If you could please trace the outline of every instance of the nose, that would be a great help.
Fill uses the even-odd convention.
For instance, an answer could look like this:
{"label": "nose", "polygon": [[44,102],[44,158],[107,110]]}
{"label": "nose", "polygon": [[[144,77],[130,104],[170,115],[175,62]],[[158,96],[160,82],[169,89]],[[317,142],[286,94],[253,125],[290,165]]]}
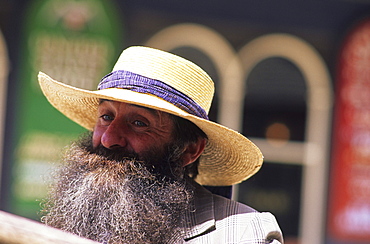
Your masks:
{"label": "nose", "polygon": [[114,120],[107,128],[102,135],[101,140],[101,144],[105,147],[109,149],[112,149],[123,148],[127,146],[126,132],[127,128],[121,123],[121,124],[117,122]]}

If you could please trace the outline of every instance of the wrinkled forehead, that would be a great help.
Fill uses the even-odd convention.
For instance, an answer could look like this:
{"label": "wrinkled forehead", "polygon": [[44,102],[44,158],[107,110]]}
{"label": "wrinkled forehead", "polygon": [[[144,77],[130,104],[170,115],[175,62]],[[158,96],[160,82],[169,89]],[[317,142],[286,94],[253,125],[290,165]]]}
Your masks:
{"label": "wrinkled forehead", "polygon": [[131,106],[147,110],[148,111],[153,114],[164,114],[171,115],[167,113],[162,111],[147,107],[135,104],[133,104],[117,101],[106,99],[99,99],[99,105],[100,105],[105,102],[114,103],[124,103],[129,105],[130,106]]}
{"label": "wrinkled forehead", "polygon": [[165,120],[169,121],[168,120],[169,118],[171,125],[172,128],[176,120],[175,115],[170,114],[163,111],[158,110],[135,104],[133,104],[117,101],[106,99],[100,99],[99,102],[99,106],[106,102],[111,103],[124,103],[130,106],[138,108],[143,109],[150,113],[154,116],[157,117],[159,123],[165,122],[163,121]]}

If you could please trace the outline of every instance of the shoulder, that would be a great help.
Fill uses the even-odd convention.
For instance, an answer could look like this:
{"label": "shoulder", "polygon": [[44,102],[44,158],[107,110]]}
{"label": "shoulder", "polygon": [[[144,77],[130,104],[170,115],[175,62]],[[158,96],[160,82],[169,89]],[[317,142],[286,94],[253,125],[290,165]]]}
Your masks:
{"label": "shoulder", "polygon": [[218,195],[212,194],[215,213],[216,213],[216,219],[221,219],[229,215],[239,214],[246,213],[258,213],[256,210],[246,205],[229,199]]}
{"label": "shoulder", "polygon": [[191,225],[187,236],[188,243],[243,243],[247,244],[264,243],[283,243],[281,230],[274,216],[270,213],[262,213],[244,204],[211,193],[205,189],[198,186],[196,190],[194,210],[189,213]]}
{"label": "shoulder", "polygon": [[283,243],[282,233],[275,217],[271,213],[265,212],[259,212],[252,208],[244,204],[225,198],[215,195],[213,195],[215,211],[216,230],[227,233],[226,236],[230,236],[230,234],[238,237],[237,243],[269,243],[275,240],[279,243]]}

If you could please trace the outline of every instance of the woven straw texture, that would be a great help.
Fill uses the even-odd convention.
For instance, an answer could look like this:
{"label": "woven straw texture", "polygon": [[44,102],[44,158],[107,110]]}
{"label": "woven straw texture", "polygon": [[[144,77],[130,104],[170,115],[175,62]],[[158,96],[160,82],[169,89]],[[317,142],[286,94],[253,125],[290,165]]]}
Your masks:
{"label": "woven straw texture", "polygon": [[[163,111],[190,120],[206,133],[208,137],[208,143],[200,159],[199,174],[196,181],[202,185],[219,186],[232,185],[246,180],[258,171],[262,165],[263,157],[259,149],[247,138],[235,131],[213,122],[197,117],[186,112],[166,101],[153,95],[140,93],[128,90],[113,88],[96,91],[90,91],[76,88],[54,80],[46,74],[40,72],[38,77],[42,91],[53,106],[66,116],[87,129],[92,130],[97,118],[97,109],[100,99],[106,99],[135,104]],[[143,47],[132,47],[124,51],[113,70],[122,69],[167,83],[190,97],[200,105],[208,112],[213,96],[213,82],[205,72],[193,63],[175,55],[154,49]]]}

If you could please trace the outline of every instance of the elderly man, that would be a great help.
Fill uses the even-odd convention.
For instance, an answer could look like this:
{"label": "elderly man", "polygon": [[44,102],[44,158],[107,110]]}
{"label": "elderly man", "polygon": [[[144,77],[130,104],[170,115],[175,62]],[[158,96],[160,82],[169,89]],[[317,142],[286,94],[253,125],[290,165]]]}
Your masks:
{"label": "elderly man", "polygon": [[200,185],[225,186],[239,183],[256,173],[262,164],[262,154],[256,146],[241,134],[209,120],[207,115],[213,98],[214,86],[209,76],[195,64],[178,56],[162,51],[146,47],[131,47],[123,51],[112,72],[102,79],[96,91],[88,91],[63,84],[42,73],[38,74],[40,85],[49,102],[69,118],[90,131],[70,147],[65,156],[64,162],[55,177],[56,181],[45,204],[45,216],[41,219],[46,224],[104,243],[282,243],[282,234],[274,217],[269,213],[260,213],[247,206],[211,193]]}

